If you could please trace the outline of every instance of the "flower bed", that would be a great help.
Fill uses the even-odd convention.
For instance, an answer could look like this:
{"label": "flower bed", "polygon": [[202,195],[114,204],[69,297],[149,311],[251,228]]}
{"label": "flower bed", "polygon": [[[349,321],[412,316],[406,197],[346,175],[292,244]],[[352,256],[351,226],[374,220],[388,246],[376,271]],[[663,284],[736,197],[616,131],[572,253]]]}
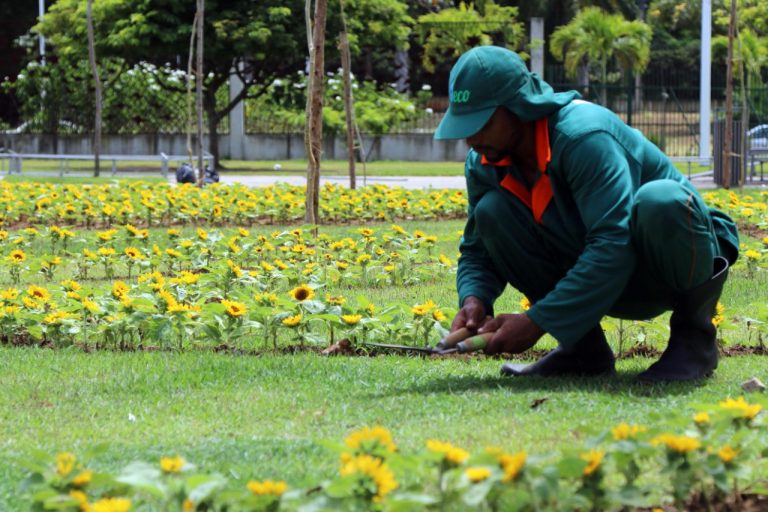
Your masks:
{"label": "flower bed", "polygon": [[[278,346],[278,339],[326,345],[342,336],[363,342],[374,330],[391,339],[422,343],[443,333],[451,310],[430,302],[415,305],[402,303],[377,305],[361,295],[350,297],[328,293],[324,288],[411,286],[436,273],[455,272],[455,261],[434,249],[438,237],[417,230],[411,233],[397,225],[379,228],[360,228],[339,239],[298,229],[254,236],[245,228],[222,230],[181,230],[173,228],[158,233],[128,225],[82,235],[65,227],[28,228],[7,236],[8,253],[2,261],[13,285],[0,291],[0,341],[18,344],[35,342],[63,346],[75,343],[100,347],[134,348],[140,343],[180,348],[197,343],[237,347],[242,338],[260,338],[262,348]],[[43,244],[50,252],[34,251]]]}
{"label": "flower bed", "polygon": [[[362,292],[372,288],[410,286],[431,280],[431,276],[456,272],[455,259],[437,251],[438,237],[419,231],[409,232],[397,224],[350,229],[347,236],[314,235],[310,229],[285,229],[254,235],[249,228],[226,225],[296,218],[301,188],[280,186],[258,189],[218,186],[205,189],[136,183],[122,187],[33,184],[0,184],[7,223],[49,222],[0,232],[5,248],[0,260],[8,279],[0,294],[0,343],[64,346],[77,344],[90,348],[184,348],[198,346],[263,349],[295,344],[327,345],[345,337],[358,342],[374,339],[421,345],[435,342],[444,332],[455,308],[434,302],[373,304]],[[323,188],[323,203],[331,219],[374,218],[393,216],[450,217],[467,204],[460,191],[408,191],[380,186],[354,191],[330,185]],[[766,224],[766,205],[753,197],[721,192],[706,193],[707,200],[735,216],[741,224],[758,230]],[[735,311],[720,303],[715,322],[724,333],[747,321],[748,337],[762,345],[768,324],[768,305],[759,300],[734,323]],[[665,326],[657,322],[626,322],[606,318],[604,328],[617,334],[621,354],[626,340],[642,344],[650,334],[666,340]],[[742,238],[742,256],[732,270],[751,279],[765,275],[768,235],[762,239]],[[116,221],[141,220],[143,226],[205,220],[225,225],[220,228],[202,227],[154,229]],[[106,225],[96,231],[75,226]],[[242,346],[245,340],[258,339],[260,343]]]}
{"label": "flower bed", "polygon": [[97,470],[97,457],[92,454],[82,460],[71,453],[40,454],[23,462],[30,472],[25,484],[35,509],[98,512],[138,510],[228,510],[253,511],[302,510],[621,510],[642,508],[646,510],[713,510],[764,507],[768,504],[768,446],[763,399],[728,398],[715,405],[696,406],[694,414],[673,416],[658,425],[631,425],[621,422],[608,431],[592,434],[582,446],[545,456],[530,456],[524,451],[510,452],[492,446],[474,455],[444,440],[430,439],[419,452],[401,452],[389,431],[382,427],[366,427],[351,433],[342,444],[321,443],[340,458],[337,476],[306,488],[296,488],[272,475],[259,475],[256,467],[252,478],[225,477],[213,468],[198,468],[177,454],[152,463],[135,462],[115,474]]}
{"label": "flower bed", "polygon": [[[300,222],[304,217],[305,187],[279,184],[270,187],[250,188],[240,184],[228,185],[214,184],[202,189],[189,184],[174,187],[168,184],[152,184],[142,181],[122,182],[117,185],[69,185],[38,183],[12,183],[0,181],[0,207],[2,224],[6,226],[29,224],[55,224],[62,226],[108,227],[114,224],[132,224],[146,227],[182,225],[232,225],[247,226],[255,224]],[[464,216],[467,205],[466,193],[461,190],[414,190],[378,185],[351,190],[339,185],[325,184],[320,188],[320,215],[324,223],[359,222],[378,220],[455,218]]]}

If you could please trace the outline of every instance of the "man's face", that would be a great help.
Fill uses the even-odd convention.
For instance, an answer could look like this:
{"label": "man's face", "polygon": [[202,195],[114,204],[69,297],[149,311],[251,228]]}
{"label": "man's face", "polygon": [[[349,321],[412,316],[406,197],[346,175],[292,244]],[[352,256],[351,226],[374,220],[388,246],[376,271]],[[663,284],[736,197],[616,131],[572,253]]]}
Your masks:
{"label": "man's face", "polygon": [[484,156],[489,162],[497,162],[510,155],[515,161],[523,155],[525,134],[524,125],[517,117],[504,107],[498,107],[481,130],[466,139],[466,144]]}

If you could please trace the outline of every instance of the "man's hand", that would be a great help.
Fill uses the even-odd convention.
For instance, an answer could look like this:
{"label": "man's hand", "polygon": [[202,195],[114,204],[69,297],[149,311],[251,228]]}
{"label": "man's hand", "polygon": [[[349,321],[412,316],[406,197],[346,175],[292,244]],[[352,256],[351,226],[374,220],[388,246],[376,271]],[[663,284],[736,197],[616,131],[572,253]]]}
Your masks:
{"label": "man's hand", "polygon": [[508,353],[520,353],[534,346],[545,332],[525,314],[501,314],[489,320],[479,329],[479,333],[490,332],[496,332],[485,349],[485,353],[489,354]]}
{"label": "man's hand", "polygon": [[451,327],[452,332],[464,327],[473,332],[483,325],[486,320],[486,313],[485,308],[481,300],[474,296],[470,296],[465,299],[462,307],[453,320]]}

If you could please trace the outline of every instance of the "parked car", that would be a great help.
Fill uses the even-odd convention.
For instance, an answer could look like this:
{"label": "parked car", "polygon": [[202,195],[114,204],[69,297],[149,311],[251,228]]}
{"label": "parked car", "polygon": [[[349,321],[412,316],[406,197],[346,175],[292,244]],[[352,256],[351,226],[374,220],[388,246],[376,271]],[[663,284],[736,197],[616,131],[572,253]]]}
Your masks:
{"label": "parked car", "polygon": [[754,127],[750,129],[747,133],[750,146],[751,149],[768,149],[768,124],[762,124]]}
{"label": "parked car", "polygon": [[[0,130],[0,133],[5,134],[40,133],[43,129],[39,122],[31,121],[26,121],[15,128],[4,130]],[[65,134],[78,134],[86,132],[85,128],[72,122],[64,120],[59,120],[58,123],[60,133]]]}

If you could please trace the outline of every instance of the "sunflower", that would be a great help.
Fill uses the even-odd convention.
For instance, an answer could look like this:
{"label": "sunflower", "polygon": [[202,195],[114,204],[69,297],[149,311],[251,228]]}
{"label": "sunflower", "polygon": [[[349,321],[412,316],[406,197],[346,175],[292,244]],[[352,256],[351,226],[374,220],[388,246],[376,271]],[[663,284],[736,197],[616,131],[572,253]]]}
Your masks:
{"label": "sunflower", "polygon": [[283,481],[279,481],[265,480],[262,482],[252,480],[248,482],[247,487],[254,495],[261,496],[269,495],[276,496],[282,496],[288,488],[286,483]]}
{"label": "sunflower", "polygon": [[327,302],[332,305],[343,305],[346,301],[346,299],[342,296],[331,296],[330,294],[326,294],[326,302]]}
{"label": "sunflower", "polygon": [[310,300],[315,296],[314,289],[305,284],[303,284],[290,290],[289,295],[295,300],[299,302],[303,302],[307,300]]}
{"label": "sunflower", "polygon": [[144,256],[142,252],[138,249],[134,247],[129,247],[124,250],[124,251],[127,256],[132,260],[140,260],[144,259]]}
{"label": "sunflower", "polygon": [[587,462],[587,464],[583,471],[583,476],[587,477],[597,472],[601,465],[605,454],[605,452],[601,450],[594,450],[594,449],[587,452],[581,453],[580,456],[581,459]]}
{"label": "sunflower", "polygon": [[17,249],[18,250],[14,250],[10,253],[9,258],[12,263],[20,263],[26,260],[27,257],[25,252]]}
{"label": "sunflower", "polygon": [[50,292],[45,288],[37,286],[30,286],[27,291],[28,296],[36,300],[39,300],[44,302],[48,302],[50,298]]}
{"label": "sunflower", "polygon": [[112,289],[112,293],[115,298],[120,299],[127,294],[130,290],[129,286],[125,282],[117,280],[113,284]]}
{"label": "sunflower", "polygon": [[296,315],[285,318],[282,320],[282,324],[289,327],[294,327],[298,325],[301,321],[302,317],[301,313]]}
{"label": "sunflower", "polygon": [[160,466],[161,470],[165,473],[180,473],[182,470],[186,462],[183,458],[179,456],[173,457],[161,457],[160,462]]}
{"label": "sunflower", "polygon": [[466,469],[464,473],[468,480],[474,483],[482,482],[487,479],[491,476],[491,470],[485,467],[471,467]]}
{"label": "sunflower", "polygon": [[245,304],[238,302],[227,300],[222,300],[222,304],[226,307],[226,312],[229,316],[234,318],[242,316],[247,312],[247,308]]}
{"label": "sunflower", "polygon": [[358,314],[351,314],[349,315],[342,315],[341,318],[344,323],[348,325],[356,325],[362,319],[362,315]]}

